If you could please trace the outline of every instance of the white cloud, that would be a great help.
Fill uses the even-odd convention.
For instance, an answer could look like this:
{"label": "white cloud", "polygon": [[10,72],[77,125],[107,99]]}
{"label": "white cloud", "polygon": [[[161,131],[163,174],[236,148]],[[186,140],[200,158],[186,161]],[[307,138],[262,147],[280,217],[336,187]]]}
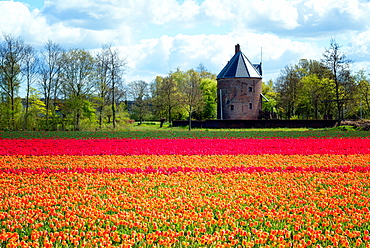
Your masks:
{"label": "white cloud", "polygon": [[256,0],[252,1],[236,0],[228,0],[224,1],[216,0],[205,0],[201,6],[205,14],[209,17],[209,21],[219,25],[223,22],[229,22],[237,28],[247,28],[253,30],[265,30],[272,27],[282,29],[293,29],[300,25],[297,23],[298,13],[294,5],[290,1],[282,0]]}
{"label": "white cloud", "polygon": [[200,4],[193,0],[186,0],[181,3],[175,0],[162,0],[159,5],[157,0],[132,0],[124,1],[109,0],[105,1],[93,0],[89,1],[57,0],[45,4],[44,12],[56,20],[66,23],[66,25],[75,25],[79,24],[90,28],[97,27],[101,29],[112,28],[116,25],[126,25],[131,27],[140,28],[148,24],[163,25],[179,29],[193,27],[201,23],[209,23],[213,25],[222,25],[226,24],[238,27],[248,28],[252,30],[285,29],[289,30],[294,29],[300,25],[298,22],[298,12],[294,4],[286,0],[257,0],[245,2],[244,0],[206,0]]}
{"label": "white cloud", "polygon": [[[54,16],[61,21],[71,22],[77,19],[87,20],[93,23],[98,21],[104,23],[108,28],[112,28],[112,24],[117,25],[117,22],[124,23],[129,26],[139,27],[148,23],[159,25],[167,24],[172,22],[181,23],[192,23],[194,16],[198,14],[199,10],[198,4],[192,0],[186,0],[181,4],[174,0],[162,0],[160,3],[156,0],[129,0],[125,1],[109,0],[95,0],[91,1],[85,0],[81,1],[67,0],[48,1],[45,8],[45,12]],[[73,11],[73,16],[67,13]],[[103,24],[101,28],[105,28]]]}
{"label": "white cloud", "polygon": [[307,35],[312,35],[315,31],[324,35],[332,34],[340,31],[357,30],[363,30],[368,28],[368,18],[370,10],[370,3],[359,0],[329,0],[325,1],[321,0],[311,0],[307,1],[303,1],[303,5],[300,9],[300,14],[304,16],[303,27],[307,31]]}
{"label": "white cloud", "polygon": [[[311,0],[307,1],[299,0],[294,1],[282,0],[254,0],[246,2],[242,0],[206,0],[200,3],[193,0],[186,0],[182,2],[174,0],[163,0],[159,5],[157,0],[129,0],[125,1],[111,0],[84,0],[80,1],[68,0],[45,1],[45,6],[40,13],[31,13],[24,5],[15,2],[19,7],[12,7],[12,11],[7,11],[12,17],[17,16],[16,11],[26,12],[31,20],[42,19],[44,24],[35,26],[42,27],[43,33],[53,37],[66,37],[78,45],[86,42],[91,47],[103,41],[109,40],[128,43],[135,42],[136,37],[142,37],[154,25],[158,31],[156,38],[166,34],[190,33],[186,30],[190,28],[196,32],[198,26],[207,25],[215,30],[217,26],[230,27],[228,31],[221,34],[242,29],[260,33],[269,33],[284,36],[295,37],[293,36],[309,37],[313,34],[322,37],[328,34],[332,36],[334,32],[351,29],[363,29],[366,24],[370,4],[355,0],[351,1],[343,0],[333,1]],[[98,38],[97,42],[92,42],[92,38]],[[206,29],[201,32],[209,34]],[[7,1],[1,3],[14,3]],[[63,33],[59,34],[60,29]]]}
{"label": "white cloud", "polygon": [[[275,26],[290,30],[295,28],[299,26],[299,23],[297,21],[298,17],[298,13],[296,7],[288,1],[284,0],[260,0],[252,2],[252,7],[249,12],[255,19],[252,23],[259,23],[260,26],[265,26],[266,24]],[[246,5],[247,10],[251,6]],[[258,29],[258,24],[256,26]]]}
{"label": "white cloud", "polygon": [[0,32],[10,33],[22,36],[27,43],[36,44],[40,47],[49,39],[61,44],[66,49],[73,47],[97,49],[103,44],[110,44],[120,49],[123,57],[127,57],[129,69],[127,76],[127,81],[143,79],[149,81],[157,75],[164,75],[178,67],[184,70],[195,68],[201,62],[211,71],[217,74],[234,54],[234,45],[238,43],[252,63],[260,63],[261,46],[263,50],[263,67],[266,80],[290,63],[296,63],[302,58],[319,60],[324,50],[321,41],[328,45],[331,37],[339,35],[345,43],[351,43],[345,49],[351,55],[360,59],[358,62],[365,66],[370,54],[370,36],[368,17],[370,13],[370,3],[359,0],[259,0],[206,0],[202,1],[186,0],[140,0],[80,0],[55,0],[45,2],[43,10],[30,10],[25,4],[11,1],[0,1]]}
{"label": "white cloud", "polygon": [[25,36],[35,40],[39,40],[39,36],[48,32],[49,28],[46,23],[45,19],[41,16],[39,14],[38,10],[34,10],[32,13],[24,4],[18,2],[8,1],[0,1],[0,32],[2,33],[11,34],[15,36]]}
{"label": "white cloud", "polygon": [[326,15],[331,11],[335,9],[342,13],[349,13],[353,18],[360,17],[361,17],[364,9],[368,9],[369,5],[368,3],[364,3],[358,0],[350,0],[352,1],[344,0],[325,0],[327,1],[319,0],[307,0],[309,1],[304,1],[304,5],[308,8],[311,9],[316,12],[318,16],[322,17]]}
{"label": "white cloud", "polygon": [[179,4],[175,1],[167,1],[167,3],[163,1],[159,5],[156,1],[152,3],[152,9],[147,12],[153,12],[153,22],[157,24],[165,24],[173,22],[180,23],[184,23],[187,25],[194,23],[194,17],[198,15],[200,8],[196,2],[191,0],[186,0],[183,4]]}
{"label": "white cloud", "polygon": [[206,17],[213,23],[217,25],[221,25],[223,22],[227,22],[232,21],[235,17],[234,8],[233,3],[228,3],[224,1],[220,0],[205,0],[201,5],[202,10]]}
{"label": "white cloud", "polygon": [[319,60],[323,51],[316,44],[308,42],[299,42],[286,39],[282,39],[275,35],[267,34],[259,34],[244,32],[242,35],[234,33],[226,35],[178,35],[174,37],[164,36],[157,39],[153,39],[143,40],[140,44],[133,47],[121,48],[124,54],[127,54],[129,72],[126,80],[131,81],[140,79],[140,75],[144,76],[145,80],[150,81],[154,79],[156,75],[164,75],[178,68],[182,70],[194,69],[201,63],[205,65],[207,69],[214,73],[218,74],[234,54],[234,47],[238,42],[241,46],[242,52],[249,58],[252,63],[260,63],[261,47],[263,47],[263,63],[266,70],[264,73],[266,80],[276,77],[275,73],[287,65],[293,63],[298,63],[299,59],[314,59]]}
{"label": "white cloud", "polygon": [[370,55],[370,30],[363,32],[355,32],[353,33],[350,45],[349,54],[358,56],[360,58],[364,58],[368,59]]}
{"label": "white cloud", "polygon": [[365,70],[366,73],[369,77],[370,75],[370,63],[369,61],[365,61],[363,62],[354,62],[351,67],[351,70],[355,73],[360,71],[361,70]]}

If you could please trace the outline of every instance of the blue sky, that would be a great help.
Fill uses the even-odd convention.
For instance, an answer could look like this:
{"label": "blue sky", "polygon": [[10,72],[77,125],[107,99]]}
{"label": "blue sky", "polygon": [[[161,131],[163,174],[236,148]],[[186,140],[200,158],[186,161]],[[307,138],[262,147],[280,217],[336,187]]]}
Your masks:
{"label": "blue sky", "polygon": [[42,8],[44,5],[44,1],[36,0],[29,0],[25,1],[19,1],[28,5],[29,5],[30,9],[39,8],[37,9],[42,9]]}
{"label": "blue sky", "polygon": [[370,71],[370,2],[363,0],[198,0],[127,0],[123,1],[113,0],[56,0],[44,1],[38,0],[10,1],[0,1],[0,32],[19,36],[40,50],[48,39],[60,44],[67,50],[71,48],[84,48],[94,51],[104,44],[110,44],[120,50],[121,58],[126,58],[128,67],[125,77],[127,83],[136,80],[144,80],[150,82],[158,75],[164,75],[177,68],[184,70],[195,68],[201,63],[211,72],[218,74],[234,53],[234,45],[240,43],[242,52],[254,63],[260,63],[261,47],[263,51],[263,66],[264,80],[275,79],[286,65],[298,63],[300,59],[311,59],[320,60],[325,49],[329,47],[331,38],[335,38],[348,58],[353,60],[352,71],[363,69]]}

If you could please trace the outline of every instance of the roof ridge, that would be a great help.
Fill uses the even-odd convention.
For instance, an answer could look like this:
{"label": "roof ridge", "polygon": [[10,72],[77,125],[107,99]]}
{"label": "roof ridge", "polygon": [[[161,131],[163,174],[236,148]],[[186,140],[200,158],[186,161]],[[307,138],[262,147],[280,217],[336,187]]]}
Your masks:
{"label": "roof ridge", "polygon": [[257,68],[253,65],[245,54],[244,54],[239,50],[231,59],[218,75],[217,78],[262,78],[261,74]]}

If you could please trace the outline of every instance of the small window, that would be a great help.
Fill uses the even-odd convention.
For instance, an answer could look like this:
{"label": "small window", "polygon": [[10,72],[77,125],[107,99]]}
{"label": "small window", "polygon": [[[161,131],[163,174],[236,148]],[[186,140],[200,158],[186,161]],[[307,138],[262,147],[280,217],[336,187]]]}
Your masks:
{"label": "small window", "polygon": [[253,90],[252,86],[251,88],[250,86],[248,89],[248,92],[252,92]]}
{"label": "small window", "polygon": [[234,105],[230,105],[230,109],[233,110],[234,110]]}
{"label": "small window", "polygon": [[249,103],[249,109],[252,109],[253,106],[252,103]]}

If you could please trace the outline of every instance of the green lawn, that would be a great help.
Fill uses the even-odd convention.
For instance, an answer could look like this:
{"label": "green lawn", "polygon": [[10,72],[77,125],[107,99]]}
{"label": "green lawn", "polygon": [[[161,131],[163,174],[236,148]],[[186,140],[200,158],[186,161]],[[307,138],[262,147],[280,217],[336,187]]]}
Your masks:
{"label": "green lawn", "polygon": [[141,125],[134,124],[127,126],[123,129],[118,131],[18,131],[0,132],[0,138],[8,139],[9,138],[22,138],[26,139],[31,138],[67,138],[78,139],[123,138],[302,138],[306,137],[329,138],[347,138],[351,137],[358,138],[370,138],[370,132],[366,131],[358,131],[345,128],[319,129],[296,128],[260,129],[193,129],[189,132],[186,127],[180,128],[172,128],[165,125],[162,129],[159,127],[159,123],[145,123]]}

